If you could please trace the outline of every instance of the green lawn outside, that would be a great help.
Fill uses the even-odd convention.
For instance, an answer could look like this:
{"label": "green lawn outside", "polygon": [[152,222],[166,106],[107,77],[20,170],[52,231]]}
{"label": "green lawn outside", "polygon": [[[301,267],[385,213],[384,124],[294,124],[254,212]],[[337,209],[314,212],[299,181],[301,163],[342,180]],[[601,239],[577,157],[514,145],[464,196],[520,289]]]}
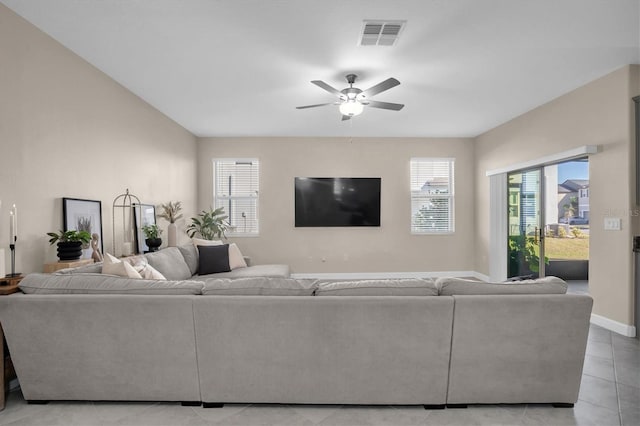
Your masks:
{"label": "green lawn outside", "polygon": [[589,257],[589,238],[563,238],[547,237],[545,240],[545,256],[550,259],[560,259],[583,260],[587,260]]}

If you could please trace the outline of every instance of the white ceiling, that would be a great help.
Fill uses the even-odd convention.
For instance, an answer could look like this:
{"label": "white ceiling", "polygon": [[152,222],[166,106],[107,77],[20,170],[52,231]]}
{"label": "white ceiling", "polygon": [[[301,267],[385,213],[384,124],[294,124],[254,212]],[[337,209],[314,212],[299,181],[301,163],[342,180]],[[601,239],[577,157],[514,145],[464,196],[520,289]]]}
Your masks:
{"label": "white ceiling", "polygon": [[[0,0],[0,1],[197,136],[475,136],[628,63],[640,63],[640,0],[207,0]],[[339,89],[347,86],[343,75],[354,72],[360,76],[357,86],[364,89],[392,76],[402,84],[373,98],[407,105],[399,112],[368,108],[355,119],[342,122],[336,105],[297,111],[294,106],[333,101],[334,97],[309,82],[318,78]],[[406,27],[394,47],[356,46],[363,19],[407,20]]]}

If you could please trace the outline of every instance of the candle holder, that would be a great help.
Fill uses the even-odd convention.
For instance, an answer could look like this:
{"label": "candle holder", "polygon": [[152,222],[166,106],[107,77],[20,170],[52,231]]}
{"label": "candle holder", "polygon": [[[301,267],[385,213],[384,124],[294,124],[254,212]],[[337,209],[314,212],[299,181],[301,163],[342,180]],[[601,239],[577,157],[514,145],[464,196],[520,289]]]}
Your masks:
{"label": "candle holder", "polygon": [[10,244],[11,256],[11,273],[6,275],[6,277],[17,277],[21,275],[21,273],[17,272],[15,272],[15,253],[17,238],[15,235],[14,239],[14,243]]}

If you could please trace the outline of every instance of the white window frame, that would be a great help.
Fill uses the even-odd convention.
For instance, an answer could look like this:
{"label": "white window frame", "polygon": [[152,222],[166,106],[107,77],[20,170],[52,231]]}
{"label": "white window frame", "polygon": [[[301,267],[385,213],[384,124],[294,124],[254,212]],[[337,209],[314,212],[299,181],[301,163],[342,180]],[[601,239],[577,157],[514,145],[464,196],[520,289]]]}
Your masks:
{"label": "white window frame", "polygon": [[[255,200],[256,231],[252,232],[237,232],[230,228],[224,233],[228,236],[233,237],[258,237],[260,227],[259,204],[260,170],[260,162],[258,158],[212,158],[212,165],[213,194],[213,208],[225,207],[225,214],[228,215],[227,208],[229,200]],[[216,177],[219,162],[229,162],[256,163],[258,168],[258,189],[255,196],[221,196],[217,195]]]}
{"label": "white window frame", "polygon": [[[410,159],[409,183],[410,195],[410,231],[412,235],[449,235],[455,233],[455,158],[443,157],[415,157]],[[414,228],[413,223],[413,216],[412,207],[414,199],[423,197],[440,198],[446,198],[449,202],[449,209],[448,213],[449,227],[447,230],[439,231],[419,230]],[[426,195],[421,191],[413,190],[412,185],[414,178],[411,168],[413,162],[449,162],[448,190],[448,194]]]}

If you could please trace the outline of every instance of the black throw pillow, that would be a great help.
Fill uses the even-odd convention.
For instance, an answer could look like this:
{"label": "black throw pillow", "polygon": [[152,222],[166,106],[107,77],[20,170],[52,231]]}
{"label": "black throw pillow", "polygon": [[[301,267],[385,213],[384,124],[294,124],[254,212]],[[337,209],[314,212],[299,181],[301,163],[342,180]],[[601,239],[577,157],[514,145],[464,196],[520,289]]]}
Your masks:
{"label": "black throw pillow", "polygon": [[231,271],[229,261],[229,244],[222,244],[224,245],[208,246],[197,246],[199,251],[199,267],[198,271],[199,275],[205,275],[214,273],[227,272]]}

